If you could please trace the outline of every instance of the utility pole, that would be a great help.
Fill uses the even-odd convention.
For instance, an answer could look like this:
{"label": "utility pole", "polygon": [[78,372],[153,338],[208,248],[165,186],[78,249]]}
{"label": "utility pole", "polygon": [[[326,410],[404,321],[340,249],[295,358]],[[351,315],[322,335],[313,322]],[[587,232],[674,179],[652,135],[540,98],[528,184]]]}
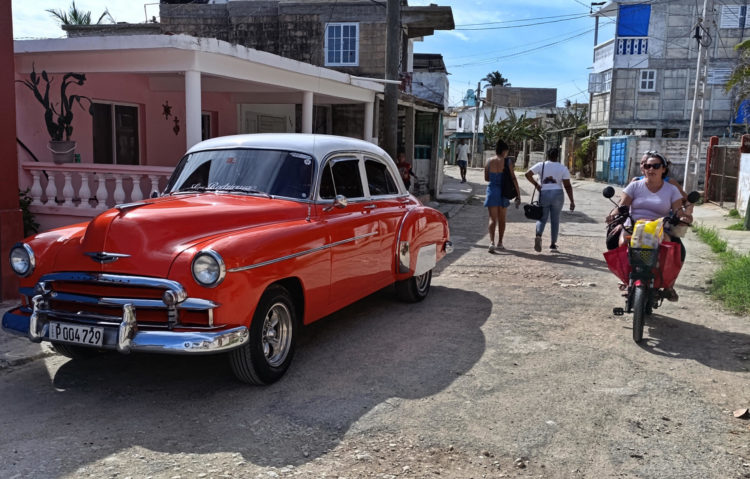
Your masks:
{"label": "utility pole", "polygon": [[700,149],[703,132],[705,89],[707,80],[708,62],[708,48],[710,44],[710,37],[708,33],[708,16],[713,9],[713,0],[709,4],[709,0],[704,0],[702,15],[698,19],[694,37],[698,43],[698,53],[694,93],[688,139],[688,149],[686,158],[683,185],[684,190],[688,192],[697,189],[697,178],[700,162]]}
{"label": "utility pole", "polygon": [[477,84],[476,99],[476,106],[474,127],[473,129],[472,146],[471,150],[472,154],[471,166],[475,167],[478,166],[484,166],[483,164],[477,165],[476,158],[476,153],[478,136],[479,118],[481,99],[480,101],[481,91],[481,81]]}
{"label": "utility pole", "polygon": [[[398,80],[401,36],[400,27],[400,0],[387,0],[387,7],[386,44],[385,72],[387,80]],[[397,84],[386,83],[384,90],[384,113],[383,117],[384,131],[383,145],[386,152],[395,160],[397,152],[398,106],[399,89]]]}

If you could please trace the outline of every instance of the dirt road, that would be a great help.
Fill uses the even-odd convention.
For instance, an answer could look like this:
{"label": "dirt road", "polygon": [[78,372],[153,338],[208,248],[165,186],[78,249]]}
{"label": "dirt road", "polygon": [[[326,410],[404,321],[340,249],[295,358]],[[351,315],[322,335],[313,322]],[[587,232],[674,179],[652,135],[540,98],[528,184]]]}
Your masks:
{"label": "dirt road", "polygon": [[[251,478],[417,478],[578,477],[721,478],[750,477],[750,420],[735,418],[731,411],[750,406],[750,326],[747,318],[729,314],[705,295],[706,280],[717,264],[712,253],[692,236],[687,239],[688,259],[678,282],[679,302],[661,307],[647,325],[642,346],[631,341],[630,316],[613,317],[611,308],[623,305],[614,279],[602,261],[603,217],[609,208],[593,183],[575,182],[577,212],[565,213],[558,253],[533,252],[533,223],[522,218],[521,210],[510,209],[504,254],[489,254],[482,186],[475,187],[476,197],[450,220],[456,252],[439,266],[429,298],[419,305],[402,304],[388,288],[308,328],[288,376],[269,388],[251,388],[235,382],[222,358],[107,357],[98,362],[74,363],[56,355],[0,371],[0,475],[5,478],[91,477],[174,478],[234,477]],[[469,180],[481,183],[479,172],[471,170]]]}

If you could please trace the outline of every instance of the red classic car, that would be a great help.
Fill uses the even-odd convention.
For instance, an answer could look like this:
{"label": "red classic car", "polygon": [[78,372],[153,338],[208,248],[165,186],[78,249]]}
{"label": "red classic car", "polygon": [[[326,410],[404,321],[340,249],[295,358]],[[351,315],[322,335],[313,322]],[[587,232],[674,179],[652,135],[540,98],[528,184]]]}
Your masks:
{"label": "red classic car", "polygon": [[236,377],[252,384],[271,384],[284,374],[292,360],[298,328],[334,312],[394,282],[398,296],[407,301],[421,301],[429,292],[433,267],[452,249],[447,222],[442,213],[423,205],[406,191],[393,161],[380,147],[360,140],[325,135],[263,134],[229,136],[205,141],[191,148],[179,163],[161,196],[112,208],[89,222],[40,233],[14,246],[9,256],[13,270],[21,277],[21,306],[4,314],[2,325],[6,330],[26,335],[33,341],[50,341],[57,352],[75,359],[92,356],[102,350],[137,351],[181,354],[227,353]]}

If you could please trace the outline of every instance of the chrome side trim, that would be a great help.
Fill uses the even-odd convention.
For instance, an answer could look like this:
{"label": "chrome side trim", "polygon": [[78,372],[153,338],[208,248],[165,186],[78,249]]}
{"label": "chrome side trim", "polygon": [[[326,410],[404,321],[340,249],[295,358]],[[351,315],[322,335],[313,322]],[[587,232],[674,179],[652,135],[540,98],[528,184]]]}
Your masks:
{"label": "chrome side trim", "polygon": [[[402,241],[401,240],[404,225],[408,216],[415,210],[410,208],[403,217],[401,221],[396,239],[396,244],[400,246]],[[401,253],[400,248],[395,251],[395,258],[396,264],[400,264],[399,271],[401,273],[408,272],[409,264],[406,265],[407,270],[403,271],[401,267],[400,257]]]}
{"label": "chrome side trim", "polygon": [[229,272],[239,272],[253,269],[273,264],[305,255],[325,250],[337,246],[372,236],[377,235],[377,231],[347,239],[296,253],[278,258],[251,265],[238,267],[226,270]]}

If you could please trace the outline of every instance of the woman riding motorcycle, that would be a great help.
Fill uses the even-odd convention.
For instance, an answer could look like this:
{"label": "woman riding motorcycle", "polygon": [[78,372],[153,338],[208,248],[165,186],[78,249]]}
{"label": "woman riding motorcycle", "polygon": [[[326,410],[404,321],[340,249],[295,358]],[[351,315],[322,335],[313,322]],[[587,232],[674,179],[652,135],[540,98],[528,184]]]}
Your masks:
{"label": "woman riding motorcycle", "polygon": [[[623,191],[620,205],[629,207],[632,221],[645,220],[651,221],[669,215],[671,211],[676,211],[681,221],[690,224],[693,216],[683,207],[683,196],[677,187],[664,180],[668,173],[668,162],[664,156],[656,152],[647,152],[641,163],[641,170],[645,179],[631,182]],[[681,262],[685,260],[685,249],[679,237],[671,235],[668,239],[679,244],[681,249]],[[664,290],[666,300],[677,301],[678,297],[673,288],[668,288]],[[626,244],[626,233],[624,228],[620,235],[619,245]]]}

